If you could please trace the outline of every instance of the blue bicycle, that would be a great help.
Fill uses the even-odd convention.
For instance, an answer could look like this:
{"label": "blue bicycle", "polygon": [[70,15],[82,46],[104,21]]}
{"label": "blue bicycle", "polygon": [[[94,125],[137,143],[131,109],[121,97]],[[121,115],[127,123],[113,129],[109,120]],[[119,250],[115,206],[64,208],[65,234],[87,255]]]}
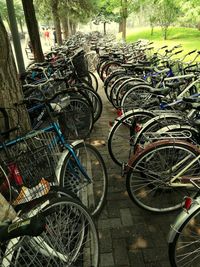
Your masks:
{"label": "blue bicycle", "polygon": [[[33,147],[25,140],[36,140],[40,143],[48,143],[49,150],[52,157],[52,161],[54,165],[55,174],[53,178],[52,177],[48,178],[52,185],[59,185],[70,190],[78,195],[84,205],[88,208],[92,215],[96,215],[99,214],[105,202],[107,193],[108,181],[106,167],[103,158],[97,149],[93,146],[84,142],[82,139],[69,144],[66,140],[57,121],[52,114],[52,110],[50,103],[61,95],[63,95],[63,90],[54,94],[52,97],[36,98],[27,99],[18,105],[26,104],[32,102],[45,105],[47,113],[49,114],[50,121],[50,125],[39,131],[33,131],[24,136],[21,136],[9,141],[4,141],[0,143],[0,152],[5,151],[5,147],[9,155],[13,155],[13,150],[16,155],[21,154],[17,163],[22,162],[26,159],[26,155],[34,151]],[[68,100],[61,98],[57,105],[63,108],[70,103]],[[19,186],[23,184],[30,187],[33,183],[29,181],[28,173]],[[2,132],[0,136],[4,136],[16,128]],[[62,108],[56,112],[60,117],[62,112]],[[46,173],[48,173],[48,167],[45,165],[40,167],[46,169]],[[11,160],[11,166],[15,165],[15,156],[13,164]],[[25,142],[27,147],[23,152],[24,147]],[[23,156],[23,161],[19,159]],[[40,155],[43,154],[41,149]],[[40,173],[40,169],[36,173]],[[47,178],[40,176],[40,178]]]}

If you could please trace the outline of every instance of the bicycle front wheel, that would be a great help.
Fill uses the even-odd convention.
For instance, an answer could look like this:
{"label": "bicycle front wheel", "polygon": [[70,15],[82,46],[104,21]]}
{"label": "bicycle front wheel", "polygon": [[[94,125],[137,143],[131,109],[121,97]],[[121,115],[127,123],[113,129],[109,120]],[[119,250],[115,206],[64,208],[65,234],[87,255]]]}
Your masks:
{"label": "bicycle front wheel", "polygon": [[84,205],[88,208],[92,215],[96,215],[100,213],[101,209],[102,209],[106,199],[108,183],[107,172],[105,164],[103,159],[101,155],[95,147],[91,145],[82,142],[74,146],[73,149],[81,164],[91,179],[91,181],[84,177],[79,168],[73,156],[69,154],[65,158],[61,167],[60,176],[60,185],[77,194],[80,199]]}
{"label": "bicycle front wheel", "polygon": [[[186,169],[184,168],[195,159],[199,154],[199,150],[192,147],[195,147],[185,142],[175,142],[167,140],[163,141],[159,141],[149,145],[146,149],[135,158],[130,167],[127,177],[126,184],[128,193],[131,199],[139,206],[147,210],[154,212],[167,212],[175,210],[182,206],[184,196],[189,196],[193,195],[196,189],[192,186],[186,186],[186,182],[189,177],[191,178],[199,175],[200,161],[199,159]],[[172,182],[173,178],[177,175],[176,181]],[[181,174],[182,169],[185,171]]]}
{"label": "bicycle front wheel", "polygon": [[193,212],[181,225],[180,224],[178,229],[173,229],[171,230],[176,231],[175,236],[173,240],[169,245],[169,259],[172,267],[196,267],[200,266],[200,231],[199,233],[200,225],[200,208]]}
{"label": "bicycle front wheel", "polygon": [[[75,201],[70,198],[60,197],[61,198],[48,200],[50,204],[41,209],[42,205],[38,207],[36,212],[44,213],[43,214],[46,220],[46,230],[39,236],[35,237],[25,236],[21,238],[19,242],[14,244],[13,240],[10,241],[1,263],[2,267],[8,266],[17,267],[42,267],[47,266],[52,267],[81,266],[85,267],[92,266],[98,266],[99,258],[99,252],[98,237],[95,225],[91,217],[85,208],[80,203]],[[30,216],[31,212],[27,214]]]}

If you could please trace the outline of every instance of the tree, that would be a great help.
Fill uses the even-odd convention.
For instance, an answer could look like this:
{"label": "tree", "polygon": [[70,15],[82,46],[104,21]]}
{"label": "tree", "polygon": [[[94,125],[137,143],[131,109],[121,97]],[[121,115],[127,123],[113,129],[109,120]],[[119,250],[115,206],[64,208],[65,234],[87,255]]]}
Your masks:
{"label": "tree", "polygon": [[162,29],[164,40],[168,39],[167,38],[167,32],[170,25],[177,20],[177,19],[179,12],[178,4],[177,4],[176,0],[159,0],[155,2],[157,4],[158,16],[158,22]]}
{"label": "tree", "polygon": [[106,24],[112,22],[110,21],[115,21],[115,14],[112,12],[108,10],[107,10],[105,6],[102,6],[100,9],[99,13],[94,17],[93,22],[94,24],[98,25],[99,23],[103,23],[103,26],[104,30],[103,31],[105,36],[106,34]]}
{"label": "tree", "polygon": [[115,18],[114,21],[119,23],[119,30],[122,31],[122,38],[125,42],[126,38],[126,21],[128,17],[132,12],[136,11],[139,7],[140,0],[101,0],[99,3],[99,9],[102,9],[100,8],[105,7],[109,15],[111,11],[113,13]]}
{"label": "tree", "polygon": [[[22,5],[20,4],[19,0],[15,0],[14,3],[15,7],[15,11],[16,19],[20,27],[22,34],[23,32],[24,16]],[[10,28],[10,23],[8,18],[8,14],[7,10],[6,1],[2,0],[0,0],[0,14],[2,18],[2,20],[7,22],[7,23]]]}
{"label": "tree", "polygon": [[38,26],[37,20],[35,15],[35,11],[33,3],[33,0],[22,0],[22,1],[24,12],[25,17],[28,30],[31,43],[33,51],[34,56],[34,60],[37,62],[42,62],[44,61],[44,57],[41,44]]}
{"label": "tree", "polygon": [[29,118],[28,114],[26,110],[23,106],[19,107],[18,112],[18,117],[16,113],[17,112],[13,112],[14,104],[19,102],[23,97],[22,89],[19,82],[18,77],[17,71],[11,47],[6,30],[3,23],[1,16],[0,19],[0,36],[1,40],[0,45],[0,95],[1,93],[0,102],[0,107],[4,107],[9,108],[9,116],[11,119],[11,127],[14,127],[20,117],[20,122],[23,122],[22,130],[26,131],[26,130],[30,129],[30,125]]}
{"label": "tree", "polygon": [[188,27],[197,27],[199,31],[200,29],[200,0],[189,0],[191,1],[185,0],[181,0],[180,4],[181,8],[182,16],[180,16],[179,21],[181,24],[182,25]]}

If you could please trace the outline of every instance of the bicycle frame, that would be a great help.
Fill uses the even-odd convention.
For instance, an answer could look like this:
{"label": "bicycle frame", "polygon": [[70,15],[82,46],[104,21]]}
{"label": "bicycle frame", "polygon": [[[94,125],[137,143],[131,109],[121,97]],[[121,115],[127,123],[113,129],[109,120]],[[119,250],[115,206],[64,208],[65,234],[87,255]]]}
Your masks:
{"label": "bicycle frame", "polygon": [[[194,187],[194,186],[191,182],[185,183],[176,183],[176,180],[180,180],[181,182],[181,176],[196,162],[200,159],[200,154],[195,158],[186,166],[177,174],[170,180],[169,185],[172,187]],[[189,159],[189,156],[187,156],[174,166],[173,167],[172,169],[173,171],[177,169],[178,167]],[[200,180],[200,178],[196,178],[196,177],[194,178],[190,177],[190,180],[196,179]]]}
{"label": "bicycle frame", "polygon": [[[56,143],[61,144],[73,158],[75,161],[79,169],[88,182],[91,182],[92,180],[88,175],[86,171],[82,165],[79,159],[73,149],[73,145],[71,145],[67,143],[66,142],[58,124],[56,122],[52,122],[51,125],[41,130],[41,131],[46,132],[54,131],[56,135]],[[0,144],[0,150],[2,150],[5,148],[10,147],[15,145],[19,142],[23,140],[25,136],[21,136],[23,137],[19,137],[10,141],[8,141],[2,144]],[[33,136],[35,132],[34,131],[27,134],[27,137],[31,137],[32,134]],[[53,143],[52,144],[53,146]]]}

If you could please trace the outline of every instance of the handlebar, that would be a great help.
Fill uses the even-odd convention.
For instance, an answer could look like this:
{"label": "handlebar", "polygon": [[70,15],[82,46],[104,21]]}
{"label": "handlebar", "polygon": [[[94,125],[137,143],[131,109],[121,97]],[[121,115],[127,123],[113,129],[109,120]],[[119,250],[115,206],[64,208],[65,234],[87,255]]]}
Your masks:
{"label": "handlebar", "polygon": [[44,103],[48,103],[55,99],[58,96],[62,94],[64,94],[68,92],[68,89],[65,90],[59,91],[54,94],[54,95],[50,97],[46,97],[43,93],[43,97],[45,97],[43,99],[37,98],[33,98],[33,97],[26,99],[24,99],[18,103],[16,103],[14,104],[18,106],[19,105],[29,104],[33,102]]}

